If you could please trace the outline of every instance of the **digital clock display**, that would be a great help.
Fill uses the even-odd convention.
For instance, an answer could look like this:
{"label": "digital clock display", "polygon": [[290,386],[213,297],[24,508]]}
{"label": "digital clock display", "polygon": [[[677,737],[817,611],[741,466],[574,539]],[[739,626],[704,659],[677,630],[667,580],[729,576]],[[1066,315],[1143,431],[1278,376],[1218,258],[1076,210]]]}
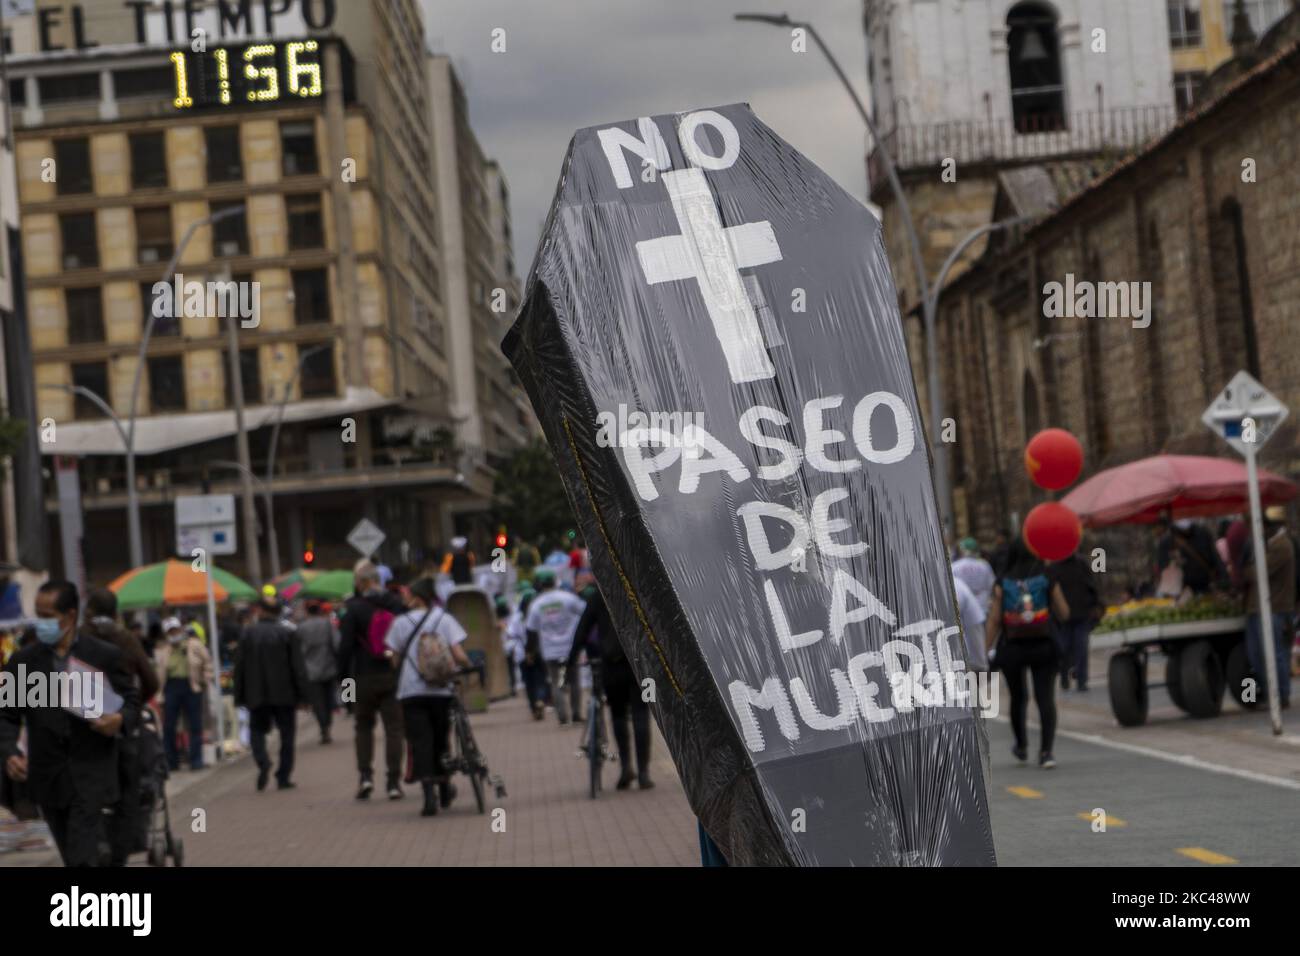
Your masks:
{"label": "digital clock display", "polygon": [[175,78],[173,104],[178,109],[247,105],[321,97],[323,92],[320,42],[313,40],[287,42],[262,42],[216,48],[201,52],[186,50],[173,52],[170,56]]}

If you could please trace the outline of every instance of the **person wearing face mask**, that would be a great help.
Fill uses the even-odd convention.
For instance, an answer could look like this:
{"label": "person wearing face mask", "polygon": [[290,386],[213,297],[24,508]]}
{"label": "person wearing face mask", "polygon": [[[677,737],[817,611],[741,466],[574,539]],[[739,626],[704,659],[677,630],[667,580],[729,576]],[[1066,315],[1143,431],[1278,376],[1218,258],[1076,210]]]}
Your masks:
{"label": "person wearing face mask", "polygon": [[[75,584],[54,580],[40,587],[36,600],[36,641],[16,652],[5,667],[16,681],[21,674],[30,686],[33,676],[42,675],[51,690],[61,685],[56,675],[88,667],[101,673],[106,683],[98,697],[101,702],[113,701],[117,709],[92,718],[62,705],[69,703],[47,698],[41,706],[21,699],[0,707],[0,758],[10,779],[27,782],[33,799],[40,807],[66,866],[100,866],[110,861],[104,810],[119,800],[118,736],[135,730],[141,700],[124,655],[115,646],[78,629],[79,596]],[[17,743],[24,724],[27,730],[27,753],[23,753]]]}
{"label": "person wearing face mask", "polygon": [[164,746],[169,769],[177,772],[180,761],[177,737],[180,718],[184,713],[189,737],[189,763],[191,771],[203,768],[203,691],[212,681],[213,667],[210,653],[200,637],[176,617],[168,617],[162,624],[165,640],[155,651],[155,663],[158,668],[164,696],[163,728]]}

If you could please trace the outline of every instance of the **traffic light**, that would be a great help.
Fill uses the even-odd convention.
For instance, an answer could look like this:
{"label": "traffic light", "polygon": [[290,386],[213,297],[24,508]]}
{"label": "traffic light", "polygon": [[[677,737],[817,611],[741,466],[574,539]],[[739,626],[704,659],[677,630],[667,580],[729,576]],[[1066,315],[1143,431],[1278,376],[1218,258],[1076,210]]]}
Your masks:
{"label": "traffic light", "polygon": [[303,553],[303,567],[310,567],[313,565],[315,556],[314,554],[313,543],[309,541]]}
{"label": "traffic light", "polygon": [[497,548],[505,548],[508,541],[507,533],[501,532],[496,535],[495,544]]}

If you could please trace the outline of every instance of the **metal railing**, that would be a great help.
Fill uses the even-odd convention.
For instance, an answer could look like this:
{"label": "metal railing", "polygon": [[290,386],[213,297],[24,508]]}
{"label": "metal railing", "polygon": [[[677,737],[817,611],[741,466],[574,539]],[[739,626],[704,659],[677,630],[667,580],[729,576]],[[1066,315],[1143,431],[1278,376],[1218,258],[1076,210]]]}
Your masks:
{"label": "metal railing", "polygon": [[951,157],[959,164],[1011,160],[1030,160],[1081,154],[1133,150],[1170,129],[1179,118],[1173,105],[1136,107],[1077,112],[1054,118],[1034,117],[1018,124],[1013,119],[969,121],[900,126],[882,135],[881,144],[873,144],[867,157],[871,186],[884,182],[885,171],[879,155],[879,145],[886,147],[900,170],[935,165]]}

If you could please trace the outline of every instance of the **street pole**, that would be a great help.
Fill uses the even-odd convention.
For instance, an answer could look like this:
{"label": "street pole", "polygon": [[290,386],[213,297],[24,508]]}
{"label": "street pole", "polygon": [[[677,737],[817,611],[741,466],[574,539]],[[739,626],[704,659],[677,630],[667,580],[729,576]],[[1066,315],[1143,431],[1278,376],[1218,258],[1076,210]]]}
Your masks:
{"label": "street pole", "polygon": [[[147,349],[157,315],[152,305],[148,310],[137,358],[132,389],[126,438],[126,459],[128,506],[128,530],[131,567],[143,566],[142,535],[138,494],[136,488],[134,439],[142,374],[145,366]],[[164,284],[171,282],[179,260],[195,232],[204,225],[210,225],[236,214],[243,214],[244,206],[229,208],[195,221],[188,227],[172,256],[162,280]],[[173,312],[177,304],[173,301]]]}
{"label": "street pole", "polygon": [[307,358],[330,347],[326,344],[321,344],[300,353],[293,375],[285,387],[284,394],[277,408],[277,412],[270,439],[265,480],[263,487],[267,526],[271,576],[272,581],[280,575],[278,551],[278,540],[273,510],[272,485],[280,431],[286,405],[292,395],[292,391]]}
{"label": "street pole", "polygon": [[937,327],[937,314],[938,302],[949,272],[969,246],[986,234],[1020,225],[1037,217],[1023,216],[985,224],[973,230],[951,251],[924,300],[923,313],[926,340],[927,376],[927,389],[930,399],[936,487],[945,533],[945,542],[955,532],[954,523],[950,461],[946,442],[938,439],[944,415],[938,356]]}
{"label": "street pole", "polygon": [[212,554],[204,555],[205,565],[206,595],[208,614],[208,634],[212,659],[214,663],[213,689],[212,696],[214,704],[216,736],[215,758],[218,762],[224,758],[224,702],[220,684],[221,667],[220,648],[213,583],[214,571]]}
{"label": "street pole", "polygon": [[256,518],[248,438],[245,426],[242,372],[239,356],[237,329],[240,320],[238,314],[227,318],[229,359],[233,399],[235,407],[237,451],[241,474],[241,491],[243,534],[248,547],[249,571],[256,587],[260,588],[264,582],[256,533]]}
{"label": "street pole", "polygon": [[1260,622],[1262,650],[1265,660],[1265,669],[1271,726],[1274,735],[1281,735],[1283,731],[1277,683],[1277,665],[1274,654],[1275,638],[1273,631],[1267,560],[1263,528],[1261,498],[1259,488],[1255,442],[1243,442],[1246,457],[1256,582]]}

